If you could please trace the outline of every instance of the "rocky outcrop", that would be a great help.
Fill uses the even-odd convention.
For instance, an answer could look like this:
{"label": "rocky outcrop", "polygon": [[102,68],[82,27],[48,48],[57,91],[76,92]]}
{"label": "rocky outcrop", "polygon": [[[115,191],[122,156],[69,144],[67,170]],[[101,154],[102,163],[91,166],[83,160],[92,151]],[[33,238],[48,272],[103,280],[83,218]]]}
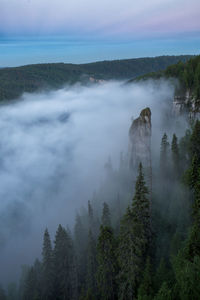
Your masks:
{"label": "rocky outcrop", "polygon": [[139,117],[133,121],[129,131],[130,144],[129,147],[129,158],[130,156],[129,164],[131,169],[137,168],[140,162],[145,166],[150,164],[151,150],[151,110],[148,108],[144,108],[141,112]]}
{"label": "rocky outcrop", "polygon": [[174,116],[178,116],[185,115],[191,120],[198,119],[200,119],[200,99],[195,99],[195,98],[189,90],[188,90],[182,95],[176,95],[174,96],[172,112]]}
{"label": "rocky outcrop", "polygon": [[152,177],[151,154],[151,136],[152,132],[151,119],[151,112],[150,108],[146,108],[141,111],[141,112],[139,117],[133,121],[129,131],[129,165],[131,169],[137,171],[139,163],[141,162],[143,166],[146,179],[150,192],[152,188]]}

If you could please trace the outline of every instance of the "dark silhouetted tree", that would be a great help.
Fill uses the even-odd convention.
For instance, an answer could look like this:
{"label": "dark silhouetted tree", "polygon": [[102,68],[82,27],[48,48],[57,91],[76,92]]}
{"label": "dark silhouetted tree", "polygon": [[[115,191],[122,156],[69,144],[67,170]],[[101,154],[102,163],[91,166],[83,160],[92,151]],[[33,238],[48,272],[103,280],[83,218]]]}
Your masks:
{"label": "dark silhouetted tree", "polygon": [[100,229],[100,234],[98,239],[97,250],[97,256],[98,266],[97,275],[98,291],[100,298],[100,299],[111,300],[115,300],[117,297],[117,287],[116,283],[117,267],[116,246],[116,242],[111,228],[107,226],[101,226]]}
{"label": "dark silhouetted tree", "polygon": [[103,227],[104,226],[110,227],[111,226],[110,215],[110,210],[108,205],[105,201],[103,204],[103,206],[102,219],[101,219]]}
{"label": "dark silhouetted tree", "polygon": [[135,194],[133,199],[131,209],[129,206],[121,222],[119,241],[118,254],[119,265],[120,269],[119,276],[119,299],[134,299],[137,294],[137,289],[140,282],[142,273],[144,269],[146,259],[150,245],[151,241],[150,208],[149,200],[147,196],[148,192],[145,182],[141,163],[139,166],[139,172],[136,183],[135,188]]}
{"label": "dark silhouetted tree", "polygon": [[55,241],[55,245],[53,253],[54,257],[54,270],[55,274],[54,291],[55,299],[61,300],[65,299],[66,300],[76,299],[77,295],[77,282],[76,275],[77,277],[76,271],[74,253],[72,242],[71,238],[68,232],[60,225],[59,226],[56,233]]}
{"label": "dark silhouetted tree", "polygon": [[53,290],[54,292],[54,271],[53,258],[53,254],[50,236],[47,228],[44,233],[43,243],[42,258],[42,295],[44,300],[47,300],[54,299]]}

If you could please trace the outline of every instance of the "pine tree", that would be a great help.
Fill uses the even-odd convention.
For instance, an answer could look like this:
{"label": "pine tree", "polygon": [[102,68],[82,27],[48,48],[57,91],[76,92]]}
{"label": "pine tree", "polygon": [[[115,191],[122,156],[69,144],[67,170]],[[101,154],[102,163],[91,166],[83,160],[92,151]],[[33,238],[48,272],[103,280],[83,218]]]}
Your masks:
{"label": "pine tree", "polygon": [[163,282],[163,283],[158,293],[153,299],[156,300],[171,300],[175,298],[172,297],[172,293],[168,286],[166,282]]}
{"label": "pine tree", "polygon": [[89,231],[88,242],[88,248],[87,267],[87,287],[95,296],[97,293],[97,282],[96,278],[97,266],[97,254],[96,243],[92,233],[90,229]]}
{"label": "pine tree", "polygon": [[35,263],[32,267],[31,266],[28,272],[26,277],[25,282],[24,290],[22,299],[25,300],[38,300],[42,299],[41,290],[41,284],[40,286],[41,278],[41,264],[37,259]]}
{"label": "pine tree", "polygon": [[89,224],[89,228],[93,228],[94,224],[94,215],[92,206],[90,201],[88,201],[88,216]]}
{"label": "pine tree", "polygon": [[185,300],[195,299],[199,299],[200,291],[199,279],[200,269],[200,259],[199,255],[192,257],[194,253],[192,253],[191,259],[187,259],[187,250],[185,254],[185,249],[183,248],[176,257],[173,262],[173,266],[175,274],[177,286],[177,290],[179,294],[179,298]]}
{"label": "pine tree", "polygon": [[193,156],[191,165],[187,171],[185,173],[185,182],[190,188],[191,189],[195,189],[196,184],[198,180],[200,166],[197,155],[195,153],[194,156]]}
{"label": "pine tree", "polygon": [[22,299],[23,299],[24,293],[25,293],[26,285],[26,281],[28,276],[29,270],[30,272],[30,267],[27,265],[22,265],[21,270],[21,274],[19,284],[19,289],[18,293],[19,297],[17,298]]}
{"label": "pine tree", "polygon": [[77,259],[77,263],[78,283],[78,289],[79,295],[85,286],[86,284],[87,264],[87,249],[88,237],[86,228],[85,228],[83,223],[79,214],[77,214],[74,229],[74,240],[75,250]]}
{"label": "pine tree", "polygon": [[198,119],[195,123],[190,139],[190,144],[189,148],[190,152],[190,156],[192,159],[195,155],[198,163],[199,165],[200,161],[200,122]]}
{"label": "pine tree", "polygon": [[74,254],[72,242],[71,238],[68,232],[59,224],[56,234],[54,251],[53,252],[54,258],[55,286],[54,284],[55,289],[54,291],[55,295],[55,299],[62,300],[72,299],[76,299],[77,294],[76,277],[76,272]]}
{"label": "pine tree", "polygon": [[97,250],[98,269],[97,271],[98,291],[100,295],[100,299],[111,300],[115,300],[117,297],[116,286],[117,288],[116,281],[117,269],[116,246],[116,242],[114,238],[113,232],[111,228],[106,226],[101,226],[100,229],[100,233],[98,241]]}
{"label": "pine tree", "polygon": [[94,216],[94,213],[93,208],[90,201],[88,201],[88,225],[89,229],[92,233],[93,237],[95,240],[96,241],[98,237],[99,231],[99,225],[100,227],[98,216]]}
{"label": "pine tree", "polygon": [[141,279],[141,275],[144,269],[144,265],[149,249],[151,241],[150,208],[149,201],[147,197],[148,191],[146,187],[142,170],[142,166],[140,163],[139,168],[139,175],[138,175],[135,187],[135,195],[133,199],[131,208],[128,206],[126,213],[123,218],[121,223],[120,232],[118,252],[118,257],[120,270],[119,275],[119,299],[132,299],[136,298],[138,285]]}
{"label": "pine tree", "polygon": [[143,278],[138,291],[138,300],[151,300],[153,297],[153,276],[152,267],[150,261],[150,260],[148,257],[145,269],[143,274]]}
{"label": "pine tree", "polygon": [[43,299],[46,300],[54,299],[53,291],[54,287],[54,281],[53,258],[53,254],[50,236],[47,228],[44,233],[43,245],[42,256],[42,291]]}
{"label": "pine tree", "polygon": [[140,279],[143,266],[143,258],[142,260],[143,254],[142,249],[144,248],[144,244],[142,239],[138,238],[138,236],[143,230],[143,226],[135,222],[133,214],[129,206],[126,212],[122,219],[120,229],[119,241],[118,252],[119,274],[118,279],[118,287],[119,285],[118,298],[119,300],[128,299],[134,299],[136,296],[138,283]]}
{"label": "pine tree", "polygon": [[108,205],[105,201],[103,204],[103,211],[101,221],[102,221],[102,225],[105,226],[109,227],[111,226],[110,215],[110,210]]}
{"label": "pine tree", "polygon": [[156,271],[154,278],[154,283],[155,291],[159,291],[159,290],[161,287],[164,281],[166,281],[168,278],[168,271],[166,265],[166,264],[163,258],[160,261],[159,265]]}
{"label": "pine tree", "polygon": [[148,190],[144,179],[143,170],[142,164],[140,162],[138,172],[139,173],[137,179],[135,186],[135,194],[132,203],[132,210],[135,217],[137,221],[139,221],[142,225],[144,229],[144,233],[145,233],[144,237],[147,243],[147,249],[150,244],[151,236],[152,236],[151,229],[150,205],[149,200],[147,196],[148,194]]}
{"label": "pine tree", "polygon": [[197,99],[200,99],[200,63],[198,64],[197,64],[195,72],[194,80],[195,92],[194,90],[195,94],[195,98]]}
{"label": "pine tree", "polygon": [[179,154],[179,148],[176,135],[174,133],[173,136],[171,146],[172,159],[173,169],[173,175],[175,176],[172,176],[176,178],[178,177],[180,172],[180,168],[179,163],[180,165],[179,157],[180,159]]}
{"label": "pine tree", "polygon": [[169,145],[168,138],[166,133],[164,133],[164,134],[161,141],[160,159],[160,165],[161,173],[164,177],[167,176],[168,176],[169,164]]}

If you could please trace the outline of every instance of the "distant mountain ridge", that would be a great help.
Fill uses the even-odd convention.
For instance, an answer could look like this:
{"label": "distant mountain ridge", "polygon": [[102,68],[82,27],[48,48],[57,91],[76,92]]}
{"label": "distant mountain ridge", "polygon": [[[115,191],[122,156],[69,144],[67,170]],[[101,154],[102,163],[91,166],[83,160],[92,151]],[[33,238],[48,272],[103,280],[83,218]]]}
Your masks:
{"label": "distant mountain ridge", "polygon": [[166,69],[170,65],[175,64],[180,61],[185,62],[191,58],[191,55],[183,55],[179,56],[167,56],[151,57],[130,59],[106,61],[103,61],[85,64],[54,63],[29,65],[19,67],[7,68],[0,68],[0,101],[15,99],[21,96],[25,92],[34,92],[46,89],[55,89],[60,88],[66,84],[73,84],[78,82],[85,83],[98,80],[120,80],[134,78],[151,72],[155,72]]}

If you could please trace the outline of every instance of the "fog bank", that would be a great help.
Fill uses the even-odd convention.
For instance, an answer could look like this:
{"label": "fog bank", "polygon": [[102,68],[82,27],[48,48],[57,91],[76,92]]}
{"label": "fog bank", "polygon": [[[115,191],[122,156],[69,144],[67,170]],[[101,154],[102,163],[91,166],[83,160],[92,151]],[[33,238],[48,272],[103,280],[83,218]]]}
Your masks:
{"label": "fog bank", "polygon": [[0,281],[5,282],[15,279],[22,263],[32,263],[36,256],[40,256],[42,238],[45,227],[49,228],[53,235],[59,223],[72,226],[75,212],[90,199],[93,192],[103,179],[105,162],[110,155],[114,167],[118,168],[120,152],[128,150],[128,132],[132,118],[136,118],[144,107],[148,106],[152,109],[153,143],[158,148],[167,111],[170,107],[174,91],[169,82],[164,81],[150,82],[125,85],[120,82],[113,82],[85,87],[79,86],[71,87],[47,93],[33,94],[25,94],[19,101],[0,107],[0,244]]}

